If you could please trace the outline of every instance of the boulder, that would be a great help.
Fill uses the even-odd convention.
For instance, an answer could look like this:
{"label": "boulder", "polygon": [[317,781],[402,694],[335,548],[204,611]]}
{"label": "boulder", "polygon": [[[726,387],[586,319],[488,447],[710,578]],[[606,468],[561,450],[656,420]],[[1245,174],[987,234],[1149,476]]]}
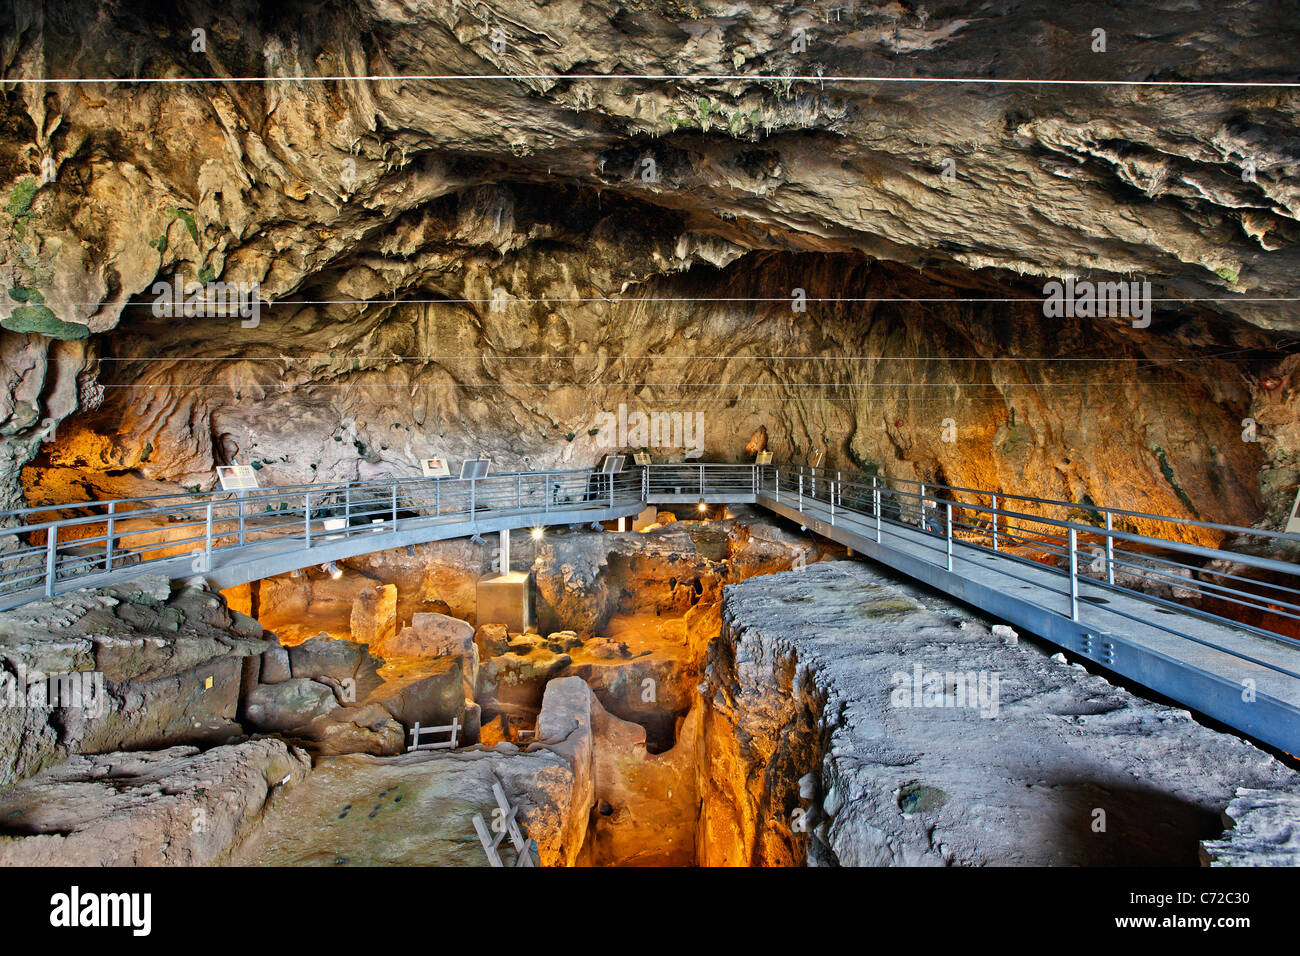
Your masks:
{"label": "boulder", "polygon": [[572,660],[568,654],[557,654],[545,648],[540,648],[527,655],[510,653],[489,659],[482,665],[476,698],[485,709],[492,711],[503,705],[509,705],[536,708],[541,706],[545,684],[571,664]]}
{"label": "boulder", "polygon": [[475,649],[474,628],[465,621],[442,614],[432,613],[420,613],[413,615],[410,626],[404,628],[392,637],[380,643],[375,649],[386,658],[425,659],[447,656],[466,658],[471,656],[471,649]]}
{"label": "boulder", "polygon": [[563,653],[582,646],[584,641],[572,630],[552,632],[546,639],[543,646],[556,653]]}
{"label": "boulder", "polygon": [[266,684],[274,684],[289,680],[293,676],[291,668],[289,653],[287,649],[281,646],[274,646],[263,653],[261,659],[260,682]]}
{"label": "boulder", "polygon": [[288,649],[292,678],[314,678],[329,677],[353,689],[352,700],[363,701],[382,681],[377,672],[383,663],[382,658],[375,657],[367,645],[352,641],[335,640],[324,634]]}
{"label": "boulder", "polygon": [[480,660],[484,660],[507,652],[510,641],[507,628],[504,624],[482,624],[475,630],[474,641],[479,649]]}
{"label": "boulder", "polygon": [[319,717],[327,715],[338,708],[339,704],[332,689],[324,684],[305,678],[294,678],[280,683],[258,685],[249,695],[244,708],[246,722],[258,731],[291,734],[306,727]]}
{"label": "boulder", "polygon": [[445,657],[428,661],[423,661],[394,673],[387,673],[388,679],[367,699],[366,703],[379,705],[408,729],[418,722],[424,726],[449,724],[454,716],[465,724],[466,699],[463,674],[458,659]]}

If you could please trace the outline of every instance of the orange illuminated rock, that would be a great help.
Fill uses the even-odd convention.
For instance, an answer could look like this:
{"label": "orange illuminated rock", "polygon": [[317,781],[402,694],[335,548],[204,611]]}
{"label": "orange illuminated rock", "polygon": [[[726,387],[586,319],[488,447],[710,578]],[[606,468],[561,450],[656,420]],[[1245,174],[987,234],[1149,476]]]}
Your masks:
{"label": "orange illuminated rock", "polygon": [[392,583],[374,587],[363,588],[354,598],[350,622],[352,639],[378,647],[397,633],[397,589]]}

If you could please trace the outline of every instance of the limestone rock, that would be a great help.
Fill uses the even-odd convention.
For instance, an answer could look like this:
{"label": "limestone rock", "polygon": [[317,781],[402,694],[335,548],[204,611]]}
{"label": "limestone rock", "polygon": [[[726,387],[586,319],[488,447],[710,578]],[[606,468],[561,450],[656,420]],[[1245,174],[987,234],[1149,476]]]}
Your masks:
{"label": "limestone rock", "polygon": [[[474,751],[412,753],[390,758],[350,755],[319,760],[309,779],[270,810],[263,825],[242,846],[231,862],[241,865],[399,866],[404,865],[488,866],[471,819],[477,812],[490,824],[496,806],[491,785],[499,783],[518,812],[523,831],[538,844],[536,862],[543,866],[564,865],[578,856],[581,828],[571,821],[585,820],[590,805],[573,793],[574,772],[561,756],[547,752],[515,753]],[[502,849],[508,866],[514,864],[514,851],[507,846]]]}
{"label": "limestone rock", "polygon": [[384,584],[374,587],[367,587],[358,592],[353,602],[350,620],[350,633],[355,640],[371,645],[378,649],[380,645],[394,636],[397,630],[397,615],[398,589],[393,584]]}
{"label": "limestone rock", "polygon": [[287,649],[293,678],[331,678],[352,689],[353,700],[363,700],[382,682],[378,671],[384,662],[372,652],[372,648],[362,643],[334,639],[323,635]]}
{"label": "limestone rock", "polygon": [[294,678],[280,683],[258,686],[250,695],[245,704],[246,719],[255,729],[266,732],[290,734],[307,726],[319,717],[327,715],[338,708],[339,704],[332,689],[324,684],[305,678]]}
{"label": "limestone rock", "polygon": [[480,624],[474,633],[474,640],[479,649],[480,660],[500,655],[507,651],[510,641],[506,626],[501,624]]}
{"label": "limestone rock", "polygon": [[98,756],[78,755],[0,793],[0,816],[7,839],[0,840],[0,866],[106,866],[203,865],[224,861],[240,840],[259,826],[262,816],[308,777],[312,767],[306,754],[275,739],[262,739],[206,750],[183,745],[155,752],[112,753]]}
{"label": "limestone rock", "polygon": [[386,669],[384,683],[367,698],[366,703],[375,704],[382,707],[409,730],[417,722],[425,726],[450,724],[453,716],[464,725],[466,701],[463,672],[458,659],[443,657]]}

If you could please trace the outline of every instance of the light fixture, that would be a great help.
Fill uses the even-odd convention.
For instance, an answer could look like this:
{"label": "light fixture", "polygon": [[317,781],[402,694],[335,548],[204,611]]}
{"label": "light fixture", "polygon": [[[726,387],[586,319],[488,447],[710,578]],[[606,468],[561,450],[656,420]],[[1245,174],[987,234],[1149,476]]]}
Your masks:
{"label": "light fixture", "polygon": [[331,561],[321,565],[321,570],[329,574],[332,579],[336,580],[342,577],[343,571],[335,562]]}
{"label": "light fixture", "polygon": [[701,497],[698,503],[698,510],[701,512],[706,512],[708,508],[706,501]]}
{"label": "light fixture", "polygon": [[544,531],[542,527],[533,527],[530,533],[533,540],[539,540],[543,537]]}

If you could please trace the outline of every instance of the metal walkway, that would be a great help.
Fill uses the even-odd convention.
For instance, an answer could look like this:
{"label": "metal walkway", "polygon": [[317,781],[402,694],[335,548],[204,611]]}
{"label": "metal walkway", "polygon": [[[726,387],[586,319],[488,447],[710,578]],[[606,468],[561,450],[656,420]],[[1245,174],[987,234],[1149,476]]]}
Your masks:
{"label": "metal walkway", "polygon": [[[738,502],[761,506],[1269,744],[1300,756],[1300,639],[1300,566],[1249,552],[1295,548],[1296,536],[1067,502],[803,468],[696,463],[648,466],[612,475],[583,470],[512,473],[477,479],[409,479],[90,502],[1,513],[0,548],[0,601],[8,609],[66,591],[126,580],[146,570],[176,579],[199,575],[221,588],[376,551],[494,531],[607,521],[635,515],[652,503],[678,508]],[[1187,542],[1199,537],[1233,543],[1232,551]]]}

